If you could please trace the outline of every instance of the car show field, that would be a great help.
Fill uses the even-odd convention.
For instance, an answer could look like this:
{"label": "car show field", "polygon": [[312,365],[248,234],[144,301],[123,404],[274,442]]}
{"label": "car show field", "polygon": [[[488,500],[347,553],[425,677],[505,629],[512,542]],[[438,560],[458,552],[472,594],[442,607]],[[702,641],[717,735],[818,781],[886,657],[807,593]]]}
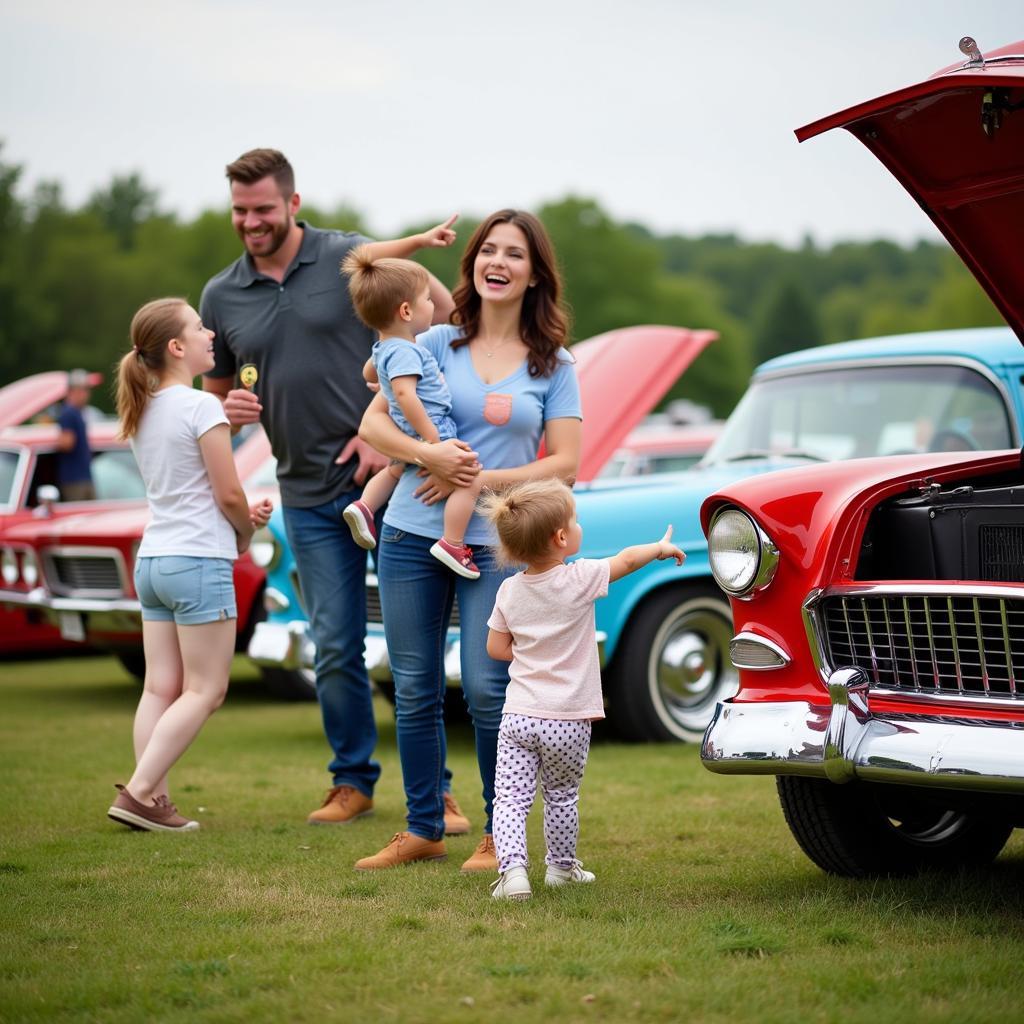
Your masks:
{"label": "car show field", "polygon": [[[250,665],[238,658],[229,697],[175,773],[174,800],[202,824],[198,834],[167,836],[129,832],[106,820],[106,805],[131,756],[128,726],[138,694],[134,682],[111,657],[3,664],[0,668],[0,801],[6,815],[0,846],[0,1019],[14,1021],[164,1021],[483,1020],[511,1014],[518,1020],[727,1021],[738,1019],[832,1021],[1004,1020],[1017,998],[1024,943],[1024,839],[1016,835],[992,867],[956,876],[862,882],[830,877],[810,864],[793,845],[767,778],[717,778],[700,767],[696,746],[595,743],[581,793],[581,857],[598,875],[597,885],[539,893],[530,904],[495,903],[485,877],[459,875],[459,864],[475,836],[449,839],[449,861],[366,876],[351,869],[385,831],[400,829],[404,810],[390,707],[377,700],[382,772],[376,816],[346,828],[310,828],[301,813],[328,757],[314,705],[273,701]],[[455,791],[475,825],[481,820],[471,731],[455,726],[448,743]],[[529,824],[531,846],[542,850],[538,812]]]}

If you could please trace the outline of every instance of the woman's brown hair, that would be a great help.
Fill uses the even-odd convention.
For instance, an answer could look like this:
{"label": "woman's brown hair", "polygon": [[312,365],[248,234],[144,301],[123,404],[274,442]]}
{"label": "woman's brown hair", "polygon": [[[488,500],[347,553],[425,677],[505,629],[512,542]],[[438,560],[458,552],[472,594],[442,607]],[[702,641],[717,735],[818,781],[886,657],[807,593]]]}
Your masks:
{"label": "woman's brown hair", "polygon": [[147,403],[157,387],[166,364],[168,342],[180,333],[185,323],[184,314],[189,305],[183,298],[165,298],[148,302],[134,314],[130,328],[131,350],[123,356],[117,367],[115,400],[117,412],[121,421],[120,438],[126,440],[134,436]]}
{"label": "woman's brown hair", "polygon": [[494,226],[505,223],[512,224],[522,230],[527,239],[535,284],[527,289],[523,299],[520,318],[520,334],[529,351],[528,360],[529,372],[532,377],[551,375],[558,362],[558,350],[568,344],[569,317],[562,300],[562,284],[553,247],[546,230],[538,218],[527,212],[508,208],[493,213],[479,225],[467,244],[460,263],[460,279],[452,295],[455,306],[450,321],[462,329],[462,336],[451,343],[455,349],[472,341],[479,333],[482,300],[474,285],[474,264],[480,250]]}

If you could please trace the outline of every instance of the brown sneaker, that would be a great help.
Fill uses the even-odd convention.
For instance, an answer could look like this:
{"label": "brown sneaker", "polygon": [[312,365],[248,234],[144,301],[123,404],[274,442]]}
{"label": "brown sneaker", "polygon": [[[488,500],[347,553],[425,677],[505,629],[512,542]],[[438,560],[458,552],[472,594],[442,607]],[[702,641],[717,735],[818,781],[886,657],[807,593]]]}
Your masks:
{"label": "brown sneaker", "polygon": [[468,834],[471,828],[470,821],[463,813],[456,800],[446,791],[444,797],[444,817],[445,835],[451,836]]}
{"label": "brown sneaker", "polygon": [[354,866],[356,870],[378,870],[401,866],[420,861],[443,861],[447,859],[446,847],[443,840],[429,840],[415,835],[409,832],[400,832],[395,835],[385,848],[375,855],[363,858],[356,862]]}
{"label": "brown sneaker", "polygon": [[122,784],[114,784],[119,794],[108,810],[108,817],[135,830],[181,832],[199,830],[199,822],[187,819],[178,814],[175,806],[164,796],[157,797],[152,804],[147,805],[136,800]]}
{"label": "brown sneaker", "polygon": [[347,824],[358,818],[372,814],[373,800],[350,785],[342,785],[331,787],[321,807],[308,816],[307,822],[314,825],[333,824]]}
{"label": "brown sneaker", "polygon": [[497,873],[498,868],[493,837],[491,834],[484,834],[481,841],[476,848],[474,852],[463,864],[461,869],[463,873],[488,872]]}

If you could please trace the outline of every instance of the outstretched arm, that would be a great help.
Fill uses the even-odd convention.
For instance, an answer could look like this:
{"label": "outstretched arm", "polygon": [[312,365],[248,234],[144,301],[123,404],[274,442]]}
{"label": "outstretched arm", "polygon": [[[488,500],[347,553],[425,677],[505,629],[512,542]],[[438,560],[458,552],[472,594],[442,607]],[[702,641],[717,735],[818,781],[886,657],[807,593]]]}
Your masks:
{"label": "outstretched arm", "polygon": [[610,559],[610,583],[645,566],[655,560],[675,559],[678,565],[682,564],[685,554],[671,542],[673,527],[669,525],[663,537],[658,542],[632,546],[624,549]]}
{"label": "outstretched arm", "polygon": [[398,239],[368,242],[366,246],[372,259],[391,258],[407,258],[423,248],[441,248],[449,246],[455,241],[456,232],[451,228],[459,215],[455,214],[442,223],[426,231]]}
{"label": "outstretched arm", "polygon": [[[372,259],[387,258],[408,258],[421,249],[428,248],[442,248],[452,245],[456,238],[456,233],[452,227],[458,216],[456,213],[442,223],[426,231],[399,239],[366,243]],[[454,306],[449,289],[432,274],[428,272],[430,295],[434,305],[433,324],[447,323]]]}

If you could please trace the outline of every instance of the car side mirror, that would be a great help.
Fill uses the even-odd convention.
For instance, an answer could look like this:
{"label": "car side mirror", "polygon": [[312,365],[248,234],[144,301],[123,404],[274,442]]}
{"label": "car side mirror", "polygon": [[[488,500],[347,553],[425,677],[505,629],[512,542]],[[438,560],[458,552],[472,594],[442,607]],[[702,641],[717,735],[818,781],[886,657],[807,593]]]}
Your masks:
{"label": "car side mirror", "polygon": [[60,501],[60,493],[58,488],[51,484],[43,484],[38,487],[36,492],[37,504],[35,515],[40,517],[52,515],[52,506]]}

